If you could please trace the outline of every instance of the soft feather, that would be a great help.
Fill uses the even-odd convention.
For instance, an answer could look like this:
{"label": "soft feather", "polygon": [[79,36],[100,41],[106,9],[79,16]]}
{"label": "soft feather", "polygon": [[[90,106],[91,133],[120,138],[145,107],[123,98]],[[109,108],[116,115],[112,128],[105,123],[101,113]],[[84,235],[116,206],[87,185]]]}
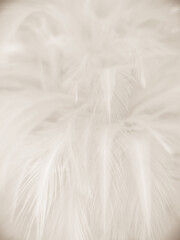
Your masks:
{"label": "soft feather", "polygon": [[6,235],[14,235],[12,239],[33,240],[59,239],[68,240],[127,240],[131,239],[144,240],[152,239],[157,240],[164,239],[179,218],[179,203],[180,198],[179,183],[180,103],[180,80],[179,7],[167,1],[143,0],[91,0],[49,0],[26,1],[18,0],[4,3],[0,9],[0,167],[0,191],[1,213],[1,230]]}

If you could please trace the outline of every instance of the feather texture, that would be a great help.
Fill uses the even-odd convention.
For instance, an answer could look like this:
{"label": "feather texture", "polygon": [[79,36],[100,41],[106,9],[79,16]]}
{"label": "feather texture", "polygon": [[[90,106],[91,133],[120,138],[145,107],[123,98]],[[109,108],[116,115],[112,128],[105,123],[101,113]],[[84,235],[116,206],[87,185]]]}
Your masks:
{"label": "feather texture", "polygon": [[180,131],[179,125],[180,117],[180,73],[179,69],[180,59],[180,19],[179,6],[168,1],[142,0],[32,0],[7,1],[0,6],[0,175],[0,209],[1,231],[6,235],[21,240],[62,240],[163,240],[179,221],[180,213],[179,205],[180,197],[179,175],[180,171],[179,157]]}

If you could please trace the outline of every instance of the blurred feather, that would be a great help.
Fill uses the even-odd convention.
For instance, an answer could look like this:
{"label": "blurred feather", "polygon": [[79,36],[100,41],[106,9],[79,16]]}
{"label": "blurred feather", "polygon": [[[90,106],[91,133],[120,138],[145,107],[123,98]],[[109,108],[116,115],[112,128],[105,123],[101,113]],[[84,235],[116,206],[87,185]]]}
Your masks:
{"label": "blurred feather", "polygon": [[125,0],[65,0],[17,0],[4,2],[0,7],[0,182],[0,230],[6,235],[21,240],[60,240],[128,240],[132,239],[143,240],[163,240],[174,229],[180,216],[179,202],[180,198],[180,169],[179,158],[180,130],[179,126],[180,116],[180,50],[179,5],[161,0]]}

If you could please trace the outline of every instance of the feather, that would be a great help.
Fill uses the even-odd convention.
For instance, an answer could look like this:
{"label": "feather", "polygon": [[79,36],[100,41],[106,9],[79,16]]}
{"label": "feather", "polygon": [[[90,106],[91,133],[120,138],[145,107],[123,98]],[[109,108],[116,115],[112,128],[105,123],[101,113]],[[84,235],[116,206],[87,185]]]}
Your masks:
{"label": "feather", "polygon": [[144,216],[144,220],[146,223],[147,228],[148,232],[150,232],[151,224],[150,226],[151,219],[150,214],[151,216],[151,172],[150,155],[151,157],[150,150],[150,144],[147,140],[147,139],[146,135],[144,133],[133,136],[132,140],[130,140],[129,156],[130,158],[132,169],[132,173],[136,182],[137,188],[138,193],[140,201],[142,207],[142,211]]}
{"label": "feather", "polygon": [[6,236],[21,240],[60,240],[130,240],[164,240],[177,224],[180,217],[179,201],[180,197],[180,172],[179,155],[180,131],[179,127],[180,113],[180,84],[179,77],[180,51],[179,5],[165,0],[55,0],[13,0],[0,3],[0,210],[0,231]]}

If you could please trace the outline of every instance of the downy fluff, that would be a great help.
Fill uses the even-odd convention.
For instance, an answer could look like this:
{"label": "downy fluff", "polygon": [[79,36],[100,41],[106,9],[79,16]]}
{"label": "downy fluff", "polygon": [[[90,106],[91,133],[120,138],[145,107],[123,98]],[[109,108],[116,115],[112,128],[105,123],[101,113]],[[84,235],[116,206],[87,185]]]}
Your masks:
{"label": "downy fluff", "polygon": [[19,240],[163,240],[179,220],[180,185],[179,187],[180,120],[180,14],[178,5],[162,0],[18,0],[2,2],[0,6],[0,221],[1,232],[6,236]]}

